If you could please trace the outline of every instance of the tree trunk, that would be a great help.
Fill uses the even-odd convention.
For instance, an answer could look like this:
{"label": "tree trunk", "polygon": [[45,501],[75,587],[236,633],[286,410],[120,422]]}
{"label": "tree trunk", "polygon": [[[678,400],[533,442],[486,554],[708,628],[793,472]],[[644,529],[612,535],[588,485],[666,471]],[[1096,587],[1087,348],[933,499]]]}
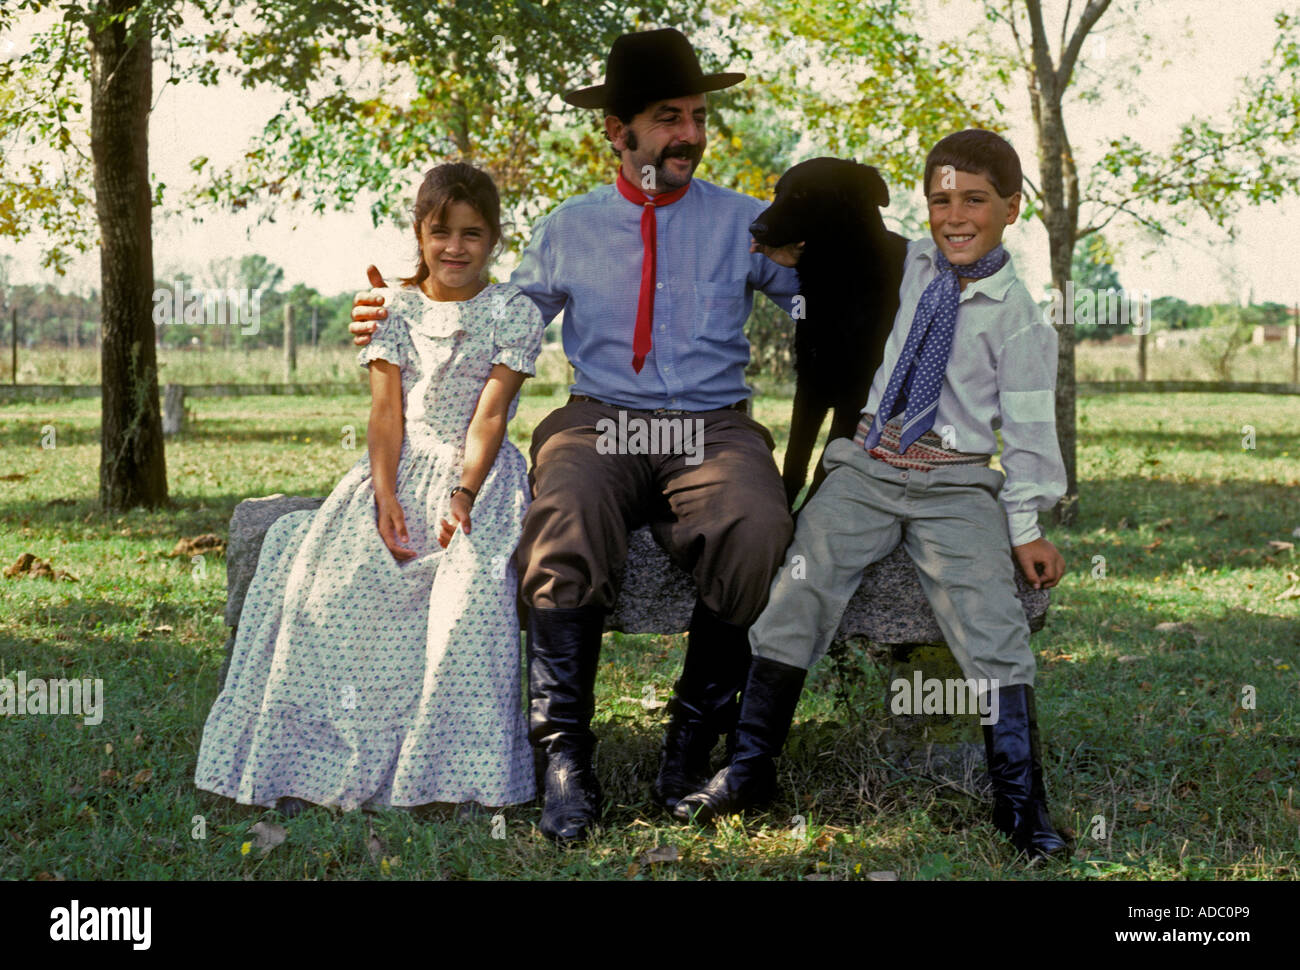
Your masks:
{"label": "tree trunk", "polygon": [[[148,21],[132,15],[137,5],[133,0],[108,0],[89,18],[91,47],[91,140],[97,215],[101,234],[102,382],[102,427],[99,501],[104,510],[121,510],[135,506],[156,507],[167,502],[167,487],[152,314],[153,271],[147,138],[151,101],[151,34]],[[125,21],[108,21],[111,14],[125,14]]]}
{"label": "tree trunk", "polygon": [[[1078,229],[1079,197],[1077,169],[1067,135],[1062,108],[1063,95],[1082,41],[1107,7],[1110,0],[1089,0],[1058,68],[1053,65],[1043,21],[1040,0],[1025,0],[1031,31],[1029,72],[1031,109],[1037,135],[1041,174],[1042,219],[1048,232],[1052,286],[1063,295],[1071,275],[1071,265]],[[1071,526],[1078,514],[1075,354],[1074,306],[1066,306],[1062,325],[1057,325],[1058,343],[1056,418],[1058,437],[1066,473],[1066,493],[1052,512],[1057,525]]]}

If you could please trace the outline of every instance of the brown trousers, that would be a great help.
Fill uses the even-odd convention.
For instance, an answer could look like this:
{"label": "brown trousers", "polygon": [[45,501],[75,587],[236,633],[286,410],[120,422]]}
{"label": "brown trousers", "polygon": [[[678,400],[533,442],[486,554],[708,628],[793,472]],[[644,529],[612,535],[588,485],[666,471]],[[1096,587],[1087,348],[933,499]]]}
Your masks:
{"label": "brown trousers", "polygon": [[[626,558],[628,532],[647,523],[674,562],[694,577],[701,601],[724,621],[747,626],[760,614],[794,531],[782,482],[772,454],[775,443],[766,428],[741,411],[725,409],[680,415],[699,438],[682,448],[678,438],[655,454],[630,453],[641,449],[634,432],[664,418],[651,413],[573,399],[546,417],[532,434],[530,483],[534,492],[516,555],[523,602],[538,608],[612,607],[616,596],[614,577]],[[622,419],[624,432],[613,454],[609,446]]]}

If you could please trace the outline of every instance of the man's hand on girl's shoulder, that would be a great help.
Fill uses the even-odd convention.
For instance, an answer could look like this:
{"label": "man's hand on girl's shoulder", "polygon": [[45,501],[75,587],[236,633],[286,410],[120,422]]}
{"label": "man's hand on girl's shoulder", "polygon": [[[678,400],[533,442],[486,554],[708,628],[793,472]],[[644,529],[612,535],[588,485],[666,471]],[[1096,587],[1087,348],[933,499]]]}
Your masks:
{"label": "man's hand on girl's shoulder", "polygon": [[[360,291],[355,295],[352,313],[352,323],[348,326],[356,346],[366,346],[370,341],[377,326],[376,321],[386,318],[387,312],[383,307],[384,300],[382,296],[377,296],[370,290]],[[386,285],[381,274],[373,264],[367,267],[367,276],[373,288],[382,288]]]}
{"label": "man's hand on girl's shoulder", "polygon": [[1026,578],[1034,588],[1051,588],[1056,586],[1066,569],[1065,561],[1057,549],[1046,538],[1040,538],[1031,542],[1012,547],[1013,554]]}

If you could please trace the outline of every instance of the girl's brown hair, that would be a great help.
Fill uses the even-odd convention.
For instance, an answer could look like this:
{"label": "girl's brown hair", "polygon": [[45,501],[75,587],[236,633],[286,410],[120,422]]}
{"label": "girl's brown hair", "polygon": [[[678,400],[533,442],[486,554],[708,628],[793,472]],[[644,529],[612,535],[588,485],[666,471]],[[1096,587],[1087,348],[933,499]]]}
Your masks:
{"label": "girl's brown hair", "polygon": [[402,284],[417,286],[431,274],[425,262],[421,245],[420,228],[430,213],[435,213],[438,220],[444,219],[447,205],[456,202],[465,202],[474,208],[483,218],[489,227],[494,248],[502,242],[499,193],[491,177],[485,172],[463,162],[444,163],[426,172],[417,194],[414,210],[414,231],[416,239],[418,268],[414,276],[400,279]]}

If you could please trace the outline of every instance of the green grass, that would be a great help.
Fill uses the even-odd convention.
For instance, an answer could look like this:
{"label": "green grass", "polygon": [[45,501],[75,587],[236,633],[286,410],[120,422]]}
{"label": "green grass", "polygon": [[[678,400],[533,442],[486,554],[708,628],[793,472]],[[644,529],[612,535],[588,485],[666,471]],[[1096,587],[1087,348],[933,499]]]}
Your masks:
{"label": "green grass", "polygon": [[[284,381],[283,350],[276,347],[245,350],[214,347],[202,350],[163,348],[158,351],[159,383],[276,383]],[[18,383],[42,383],[98,384],[101,353],[94,347],[70,348],[53,347],[19,348]],[[1201,344],[1156,350],[1154,336],[1148,340],[1147,375],[1150,380],[1223,381],[1215,366],[1215,348],[1222,342],[1218,331],[1207,331]],[[297,351],[295,379],[297,383],[332,383],[354,381],[364,386],[366,373],[356,364],[356,350],[348,346],[326,345],[315,348],[300,346]],[[1119,346],[1109,342],[1086,341],[1076,345],[1076,374],[1079,381],[1135,380],[1138,372],[1138,346]],[[1234,354],[1229,365],[1230,380],[1247,382],[1288,382],[1292,380],[1292,350],[1281,342],[1259,346],[1245,345]],[[538,381],[571,382],[571,370],[557,340],[545,346],[538,364]],[[7,348],[0,355],[0,384],[12,381],[12,368]],[[558,337],[557,328],[551,328],[552,337]]]}
{"label": "green grass", "polygon": [[[1070,861],[1026,872],[987,823],[986,797],[953,782],[897,769],[881,749],[888,723],[882,674],[865,655],[850,658],[858,673],[841,682],[830,664],[813,670],[781,768],[781,798],[771,810],[706,831],[670,823],[646,797],[665,715],[637,704],[647,685],[666,698],[681,661],[683,637],[607,635],[597,689],[600,772],[608,797],[605,831],[585,848],[559,853],[537,833],[537,805],[506,809],[506,839],[493,839],[490,817],[460,819],[449,809],[335,816],[317,808],[286,824],[289,838],[263,856],[248,829],[268,814],[200,793],[193,787],[194,758],[224,650],[224,570],[219,562],[166,557],[180,538],[224,530],[239,499],[276,492],[325,495],[365,448],[365,397],[196,400],[194,429],[166,449],[173,509],[105,516],[96,510],[98,400],[0,407],[0,557],[6,566],[29,551],[76,575],[76,582],[0,577],[0,676],[103,678],[106,698],[103,723],[86,726],[79,717],[0,717],[0,878],[134,879],[375,878],[860,879],[883,869],[904,878],[1297,879],[1300,873],[1300,693],[1300,599],[1278,598],[1300,582],[1295,550],[1270,548],[1300,525],[1300,397],[1119,394],[1079,401],[1082,519],[1071,532],[1051,531],[1071,567],[1034,646],[1039,662],[1038,698],[1051,809],[1059,824],[1077,833],[1077,851]],[[561,397],[524,397],[510,436],[518,445]],[[784,448],[789,401],[762,397],[756,411]],[[675,846],[676,862],[641,863],[643,852]],[[1095,815],[1104,816],[1108,839],[1089,838]],[[1243,425],[1255,427],[1255,449],[1242,449]],[[1256,691],[1254,710],[1239,706],[1246,684]],[[40,447],[46,425],[53,425],[55,449]],[[791,828],[796,814],[807,820],[805,839]],[[1189,624],[1170,633],[1155,631],[1166,620]],[[354,449],[342,446],[348,425],[355,431]],[[1105,575],[1093,575],[1096,556],[1105,556]]]}

